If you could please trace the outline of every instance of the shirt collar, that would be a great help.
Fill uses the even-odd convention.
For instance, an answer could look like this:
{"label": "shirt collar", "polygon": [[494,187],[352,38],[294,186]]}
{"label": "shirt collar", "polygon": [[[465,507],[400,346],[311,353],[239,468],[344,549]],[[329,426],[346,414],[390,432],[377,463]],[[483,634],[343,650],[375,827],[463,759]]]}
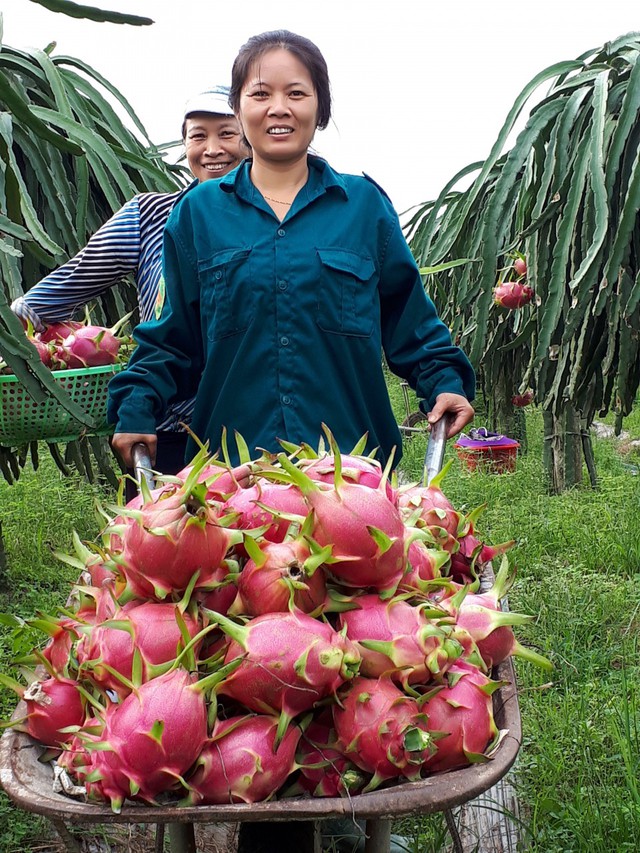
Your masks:
{"label": "shirt collar", "polygon": [[[315,155],[308,155],[309,177],[304,189],[309,199],[313,198],[329,190],[336,189],[346,200],[348,196],[347,186],[341,175],[332,169],[327,161]],[[251,201],[253,194],[257,192],[251,181],[249,174],[252,159],[245,159],[236,169],[219,179],[219,184],[222,190],[229,193],[237,193],[239,197]]]}

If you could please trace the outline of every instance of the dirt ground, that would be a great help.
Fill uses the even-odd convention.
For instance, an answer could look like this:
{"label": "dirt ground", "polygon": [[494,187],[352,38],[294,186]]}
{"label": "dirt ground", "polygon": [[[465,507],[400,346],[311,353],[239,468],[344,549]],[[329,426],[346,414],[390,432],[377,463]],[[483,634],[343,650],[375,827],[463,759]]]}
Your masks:
{"label": "dirt ground", "polygon": [[[74,829],[72,837],[63,837],[52,829],[51,837],[38,846],[30,847],[30,853],[72,853],[74,840],[80,853],[156,853],[156,840],[155,825],[132,824]],[[199,853],[237,853],[237,824],[219,824],[213,825],[195,824],[196,843]],[[165,849],[168,842],[167,830]]]}

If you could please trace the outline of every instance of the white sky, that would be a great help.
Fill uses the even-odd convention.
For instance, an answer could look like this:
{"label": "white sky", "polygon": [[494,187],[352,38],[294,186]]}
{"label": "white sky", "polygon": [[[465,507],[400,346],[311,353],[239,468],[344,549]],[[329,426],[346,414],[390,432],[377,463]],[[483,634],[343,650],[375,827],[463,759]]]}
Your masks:
{"label": "white sky", "polygon": [[84,0],[92,5],[154,18],[153,26],[133,27],[77,20],[47,10],[29,0],[2,0],[4,43],[14,48],[42,47],[55,39],[58,54],[70,54],[86,61],[120,89],[133,106],[155,143],[177,139],[185,100],[215,83],[228,81],[233,57],[248,37],[268,29],[286,28],[311,38],[321,49],[328,63],[334,99],[334,122],[316,137],[315,148],[340,171],[367,172],[387,190],[399,212],[436,196],[446,181],[463,166],[486,157],[517,94],[536,73],[555,62],[573,58],[620,35],[640,28],[640,8],[635,0],[449,0],[243,0],[221,3],[194,0]]}

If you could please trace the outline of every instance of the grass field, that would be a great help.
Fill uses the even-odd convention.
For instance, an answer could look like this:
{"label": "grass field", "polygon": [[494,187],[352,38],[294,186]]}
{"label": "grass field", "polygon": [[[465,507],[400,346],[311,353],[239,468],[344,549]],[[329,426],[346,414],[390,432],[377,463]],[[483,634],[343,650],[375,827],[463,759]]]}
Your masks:
{"label": "grass field", "polygon": [[[518,545],[510,552],[519,574],[509,597],[510,609],[535,614],[537,620],[517,635],[554,661],[553,673],[540,672],[525,662],[517,665],[524,739],[515,776],[527,849],[535,853],[636,851],[640,834],[640,676],[638,632],[640,625],[640,477],[634,475],[633,460],[620,455],[615,441],[599,440],[595,446],[600,488],[581,488],[553,498],[547,495],[541,463],[541,417],[533,410],[527,420],[530,453],[519,458],[516,473],[497,475],[464,472],[456,458],[442,487],[459,508],[487,504],[478,526],[485,539],[495,544],[515,537]],[[27,469],[13,487],[0,482],[0,512],[7,552],[7,566],[0,595],[0,611],[26,617],[61,604],[76,573],[52,558],[51,547],[71,550],[71,529],[90,539],[99,529],[92,510],[95,497],[108,498],[97,486],[62,477],[46,460],[37,473]],[[44,850],[42,820],[12,808],[4,795],[0,793],[0,853]],[[417,853],[437,852],[444,838],[443,820],[440,816],[403,823],[401,829]],[[419,478],[427,439],[420,433],[408,441],[401,467],[408,478]],[[0,627],[0,667],[6,672],[10,658],[28,649],[31,639]],[[0,691],[0,716],[8,716],[16,702],[13,693]],[[630,418],[628,429],[640,437],[640,418]],[[404,415],[401,397],[396,400],[400,420]]]}

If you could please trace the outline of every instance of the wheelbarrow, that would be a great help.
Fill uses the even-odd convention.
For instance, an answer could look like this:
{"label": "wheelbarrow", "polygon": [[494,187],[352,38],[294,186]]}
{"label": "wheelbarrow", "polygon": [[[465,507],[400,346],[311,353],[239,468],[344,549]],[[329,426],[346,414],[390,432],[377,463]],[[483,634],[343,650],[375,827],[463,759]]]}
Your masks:
{"label": "wheelbarrow", "polygon": [[[461,769],[437,774],[416,782],[406,782],[387,788],[347,798],[320,798],[304,797],[246,804],[177,807],[172,805],[154,806],[127,802],[116,815],[109,807],[75,800],[53,790],[53,773],[51,765],[38,761],[44,749],[25,734],[9,728],[0,739],[0,783],[13,802],[21,808],[48,817],[66,841],[68,851],[80,850],[68,827],[86,824],[156,824],[156,850],[163,851],[165,825],[168,830],[171,853],[197,853],[194,828],[196,823],[214,824],[271,821],[288,822],[305,821],[311,830],[297,848],[298,853],[320,853],[320,824],[335,817],[366,821],[365,853],[389,853],[392,821],[405,816],[419,816],[443,812],[453,837],[456,853],[462,849],[451,810],[477,797],[491,788],[505,776],[515,761],[521,742],[521,725],[513,663],[508,659],[494,669],[493,677],[506,683],[494,693],[494,715],[497,727],[507,732],[490,761]],[[427,482],[440,470],[446,441],[446,424],[441,420],[431,432],[425,460],[425,471]],[[135,466],[140,478],[151,467],[148,458],[138,452]],[[493,572],[487,571],[482,579],[482,587],[489,587],[493,580]],[[23,717],[26,712],[22,701],[14,713],[15,718]]]}

